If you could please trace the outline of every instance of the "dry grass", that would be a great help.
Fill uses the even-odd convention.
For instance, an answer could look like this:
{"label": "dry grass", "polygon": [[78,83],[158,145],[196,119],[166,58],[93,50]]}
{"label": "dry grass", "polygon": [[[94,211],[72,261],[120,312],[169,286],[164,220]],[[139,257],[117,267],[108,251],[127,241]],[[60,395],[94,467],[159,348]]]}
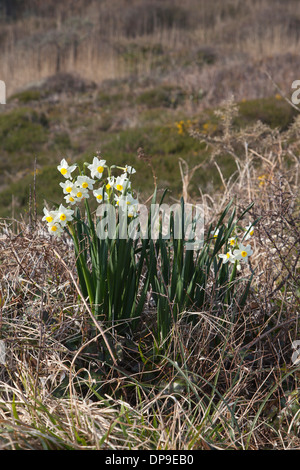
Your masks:
{"label": "dry grass", "polygon": [[53,8],[50,2],[46,2],[46,6],[37,2],[28,2],[28,12],[21,12],[14,22],[2,20],[0,77],[6,82],[8,96],[30,83],[37,83],[44,78],[59,72],[76,73],[99,84],[108,79],[130,78],[134,75],[141,78],[148,77],[161,83],[180,84],[196,99],[201,94],[201,106],[214,105],[234,91],[236,100],[254,98],[273,94],[274,90],[264,73],[267,69],[276,82],[282,86],[285,93],[290,93],[291,82],[295,80],[294,71],[298,64],[300,11],[298,2],[290,0],[283,5],[279,0],[271,3],[267,0],[241,2],[237,0],[212,2],[189,0],[183,6],[182,2],[168,2],[148,1],[141,4],[135,0],[129,4],[123,0],[99,3],[92,0],[86,4],[71,1],[62,6]]}
{"label": "dry grass", "polygon": [[[206,143],[212,159],[203,163],[203,173],[208,163],[216,166],[223,186],[211,194],[204,194],[200,186],[197,202],[204,204],[206,225],[215,223],[229,200],[233,199],[238,213],[254,201],[248,220],[260,219],[256,227],[251,262],[241,273],[241,277],[255,276],[245,307],[215,305],[212,286],[207,307],[199,312],[182,312],[170,335],[170,345],[163,356],[153,354],[153,307],[149,299],[139,334],[130,338],[118,336],[104,323],[92,322],[89,309],[77,291],[74,252],[67,238],[56,241],[49,237],[34,214],[29,220],[1,220],[0,251],[0,339],[5,347],[5,361],[0,354],[0,449],[116,449],[121,450],[300,449],[299,361],[292,363],[292,343],[299,335],[299,242],[300,238],[299,175],[300,119],[283,132],[259,123],[241,129],[232,123],[237,118],[235,101],[229,101],[217,113],[218,127],[208,132],[194,128],[190,136]],[[190,111],[218,104],[234,90],[235,100],[273,95],[277,90],[265,74],[266,70],[288,97],[298,62],[300,10],[298,1],[225,1],[190,0],[186,2],[144,2],[119,0],[99,2],[67,1],[53,9],[54,2],[26,1],[31,13],[23,11],[12,21],[1,22],[1,76],[6,82],[9,95],[30,82],[37,82],[59,71],[80,73],[83,78],[99,84],[104,80],[123,77],[136,83],[150,80],[151,85],[180,84],[190,96]],[[184,199],[191,200],[189,190],[198,173],[180,159]],[[218,162],[229,155],[237,170],[226,180]],[[190,314],[198,317],[195,326],[185,320]],[[113,362],[106,340],[115,354]]]}
{"label": "dry grass", "polygon": [[[1,335],[6,347],[6,362],[0,366],[0,409],[1,419],[0,446],[4,449],[158,449],[195,450],[215,448],[226,449],[286,449],[299,448],[299,365],[291,363],[292,342],[298,336],[299,294],[299,163],[296,153],[299,143],[299,119],[283,134],[260,124],[238,131],[230,125],[236,113],[234,102],[227,102],[222,109],[223,132],[212,136],[193,131],[193,137],[206,141],[214,161],[217,155],[230,152],[238,170],[228,181],[222,176],[224,188],[213,197],[200,193],[199,200],[206,206],[206,221],[214,223],[232,196],[239,212],[251,202],[255,202],[250,214],[252,220],[260,217],[254,241],[255,252],[250,267],[255,274],[248,302],[243,308],[216,309],[212,302],[204,311],[192,313],[199,318],[195,326],[184,321],[189,312],[183,312],[171,333],[170,346],[164,357],[156,358],[151,354],[151,308],[145,313],[143,335],[127,340],[104,330],[118,360],[113,364],[103,342],[103,331],[96,328],[73,283],[76,272],[72,248],[65,238],[55,242],[45,234],[39,222],[33,220],[31,229],[25,222],[3,222],[2,228],[0,270],[1,282]],[[188,195],[188,168],[182,165],[185,187]],[[248,276],[248,267],[241,275]]]}

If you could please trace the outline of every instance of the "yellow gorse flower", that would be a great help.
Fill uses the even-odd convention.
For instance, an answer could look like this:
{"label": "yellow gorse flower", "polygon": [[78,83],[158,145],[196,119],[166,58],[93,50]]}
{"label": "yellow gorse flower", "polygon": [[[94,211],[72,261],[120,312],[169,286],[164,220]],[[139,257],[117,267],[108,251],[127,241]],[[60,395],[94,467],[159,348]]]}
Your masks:
{"label": "yellow gorse flower", "polygon": [[192,125],[192,121],[188,119],[189,120],[183,121],[185,120],[181,120],[175,123],[176,126],[178,131],[178,134],[181,135],[185,134]]}

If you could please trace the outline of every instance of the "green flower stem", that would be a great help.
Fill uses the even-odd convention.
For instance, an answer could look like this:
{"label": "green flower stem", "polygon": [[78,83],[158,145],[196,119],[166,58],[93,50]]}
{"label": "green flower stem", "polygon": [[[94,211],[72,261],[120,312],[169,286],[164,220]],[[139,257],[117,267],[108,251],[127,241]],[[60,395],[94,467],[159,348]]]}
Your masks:
{"label": "green flower stem", "polygon": [[236,277],[238,261],[236,260],[233,266],[233,268],[230,276],[227,290],[224,301],[227,304],[229,304],[232,292],[233,292],[234,281]]}
{"label": "green flower stem", "polygon": [[91,277],[83,255],[80,249],[79,242],[74,228],[72,223],[68,223],[68,227],[74,242],[76,256],[77,260],[76,261],[78,272],[79,278],[84,280],[84,290],[86,289],[92,309],[93,309],[94,299],[94,291],[93,286],[91,281]]}

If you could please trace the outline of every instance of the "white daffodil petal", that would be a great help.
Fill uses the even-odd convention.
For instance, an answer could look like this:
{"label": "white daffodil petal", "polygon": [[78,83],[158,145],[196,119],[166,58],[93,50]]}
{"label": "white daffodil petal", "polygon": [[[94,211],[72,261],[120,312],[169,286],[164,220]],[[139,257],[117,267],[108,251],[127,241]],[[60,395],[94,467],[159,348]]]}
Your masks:
{"label": "white daffodil petal", "polygon": [[245,228],[245,232],[246,234],[244,238],[245,241],[249,240],[254,234],[254,227],[251,223]]}
{"label": "white daffodil petal", "polygon": [[65,178],[69,178],[71,177],[71,173],[76,169],[76,165],[69,166],[66,160],[64,159],[62,159],[60,163],[61,164],[56,167]]}
{"label": "white daffodil petal", "polygon": [[238,249],[234,250],[233,254],[237,260],[243,261],[247,261],[248,260],[248,256],[251,256],[253,253],[253,251],[250,245],[245,246],[242,244],[240,244]]}
{"label": "white daffodil petal", "polygon": [[88,164],[88,169],[89,169],[91,173],[91,177],[94,178],[101,179],[105,168],[106,166],[106,160],[100,159],[98,157],[94,157],[93,159],[93,163],[89,165]]}
{"label": "white daffodil petal", "polygon": [[59,183],[60,185],[63,189],[64,194],[69,194],[71,193],[74,186],[74,183],[72,181],[68,180],[67,181],[63,183]]}
{"label": "white daffodil petal", "polygon": [[78,176],[75,185],[83,189],[88,189],[92,190],[95,183],[96,182],[92,179],[86,176],[81,176]]}

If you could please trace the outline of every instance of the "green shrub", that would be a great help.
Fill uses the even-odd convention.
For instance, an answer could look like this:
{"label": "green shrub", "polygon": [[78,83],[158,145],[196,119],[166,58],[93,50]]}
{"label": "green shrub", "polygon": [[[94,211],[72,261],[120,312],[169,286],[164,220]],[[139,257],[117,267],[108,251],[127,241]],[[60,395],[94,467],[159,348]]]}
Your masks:
{"label": "green shrub", "polygon": [[33,101],[37,101],[41,99],[42,95],[40,90],[36,90],[32,89],[33,90],[26,90],[16,94],[11,97],[10,100],[17,100],[21,103],[25,104],[30,102]]}
{"label": "green shrub", "polygon": [[293,121],[298,112],[293,108],[284,100],[277,97],[272,97],[268,98],[263,98],[239,102],[239,111],[238,124],[242,126],[251,123],[253,123],[259,120],[263,123],[270,126],[272,128],[278,127],[282,130],[286,130]]}
{"label": "green shrub", "polygon": [[122,93],[110,93],[102,91],[99,91],[96,98],[97,103],[102,107],[110,107],[119,105],[124,99],[124,94]]}
{"label": "green shrub", "polygon": [[55,135],[53,140],[52,142],[52,146],[55,150],[64,151],[71,148],[72,146],[71,140],[69,134],[66,132],[62,132],[60,133]]}
{"label": "green shrub", "polygon": [[140,94],[137,99],[137,103],[147,106],[149,108],[164,107],[171,108],[175,108],[179,105],[184,101],[185,96],[183,92],[180,88],[166,86],[162,86],[148,90]]}
{"label": "green shrub", "polygon": [[44,114],[40,114],[28,108],[20,108],[1,115],[0,116],[0,144],[4,150],[11,153],[18,152],[33,152],[42,144],[46,142],[47,138],[47,119]]}

